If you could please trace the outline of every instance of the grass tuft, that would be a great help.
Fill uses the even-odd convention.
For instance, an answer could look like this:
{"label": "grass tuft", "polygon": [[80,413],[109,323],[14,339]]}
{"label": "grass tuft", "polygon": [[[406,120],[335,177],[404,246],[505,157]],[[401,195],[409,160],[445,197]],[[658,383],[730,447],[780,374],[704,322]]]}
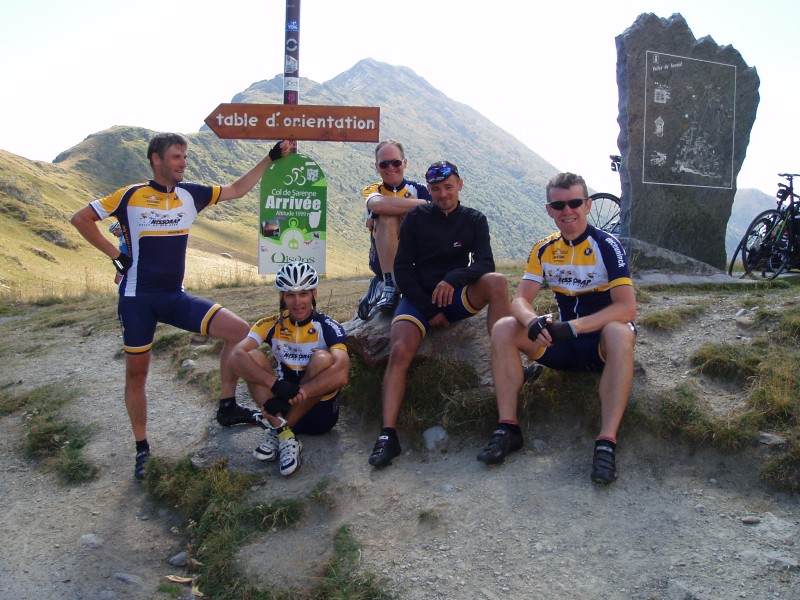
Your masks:
{"label": "grass tuft", "polygon": [[[287,600],[298,597],[297,591],[274,588],[261,590],[236,563],[235,556],[241,546],[276,529],[291,527],[304,516],[304,504],[298,499],[277,499],[267,503],[246,504],[247,489],[255,482],[256,476],[229,470],[225,459],[214,462],[208,469],[197,469],[187,457],[174,465],[155,457],[149,461],[144,484],[149,493],[162,502],[177,507],[189,520],[188,530],[192,537],[190,547],[201,565],[198,579],[201,590],[206,596],[221,600]],[[336,599],[359,600],[393,598],[382,589],[383,581],[373,574],[361,572],[359,562],[359,549],[346,524],[335,533],[333,555],[316,587],[302,597],[321,600]],[[316,486],[311,498],[318,501],[327,495],[328,480]]]}
{"label": "grass tuft", "polygon": [[25,411],[26,442],[24,450],[27,456],[39,461],[44,468],[54,471],[65,484],[77,484],[94,479],[97,468],[83,457],[82,450],[91,437],[91,429],[85,425],[64,418],[61,411],[79,395],[77,391],[67,389],[61,384],[53,384],[39,388],[18,396],[11,395],[5,392],[0,397],[0,415],[10,414],[21,410]]}
{"label": "grass tuft", "polygon": [[691,364],[696,367],[698,372],[722,378],[730,378],[740,380],[749,380],[757,375],[762,356],[754,347],[743,344],[733,344],[726,342],[722,343],[707,343],[701,346],[690,358]]}
{"label": "grass tuft", "polygon": [[312,591],[309,596],[313,600],[389,600],[395,597],[384,589],[385,581],[372,573],[364,573],[359,570],[359,562],[360,550],[351,533],[349,526],[343,524],[334,535],[334,555],[325,569],[323,579]]}
{"label": "grass tuft", "polygon": [[704,313],[707,308],[707,303],[698,303],[687,306],[679,307],[666,310],[652,312],[639,318],[637,322],[642,325],[655,330],[668,331],[674,331],[683,326],[688,319],[695,317]]}
{"label": "grass tuft", "polygon": [[782,489],[796,493],[800,491],[800,443],[796,439],[789,446],[785,452],[779,455],[773,456],[766,459],[761,468],[759,474],[762,480],[766,481]]}

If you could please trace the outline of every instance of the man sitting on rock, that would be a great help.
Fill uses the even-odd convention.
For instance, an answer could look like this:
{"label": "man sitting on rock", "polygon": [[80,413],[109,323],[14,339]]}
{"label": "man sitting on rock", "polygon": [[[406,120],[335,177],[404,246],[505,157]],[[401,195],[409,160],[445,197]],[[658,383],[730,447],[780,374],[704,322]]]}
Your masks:
{"label": "man sitting on rock", "polygon": [[366,223],[371,232],[371,241],[369,261],[371,270],[376,274],[371,281],[368,291],[359,303],[358,316],[363,320],[367,320],[373,307],[382,312],[391,314],[397,306],[400,294],[394,279],[394,262],[397,250],[400,227],[402,220],[411,209],[430,201],[430,194],[424,185],[405,179],[405,169],[407,164],[402,143],[392,140],[387,140],[378,144],[375,150],[375,168],[381,176],[381,181],[364,187],[363,194],[367,216]]}
{"label": "man sitting on rock", "polygon": [[[600,372],[601,429],[595,443],[591,480],[605,485],[617,479],[615,456],[617,431],[629,398],[633,375],[633,351],[636,338],[636,301],[624,248],[615,237],[590,225],[586,220],[592,205],[583,177],[570,173],[561,173],[549,181],[546,190],[546,210],[560,231],[534,244],[521,282],[511,305],[511,315],[498,320],[492,332],[492,370],[499,412],[499,422],[488,444],[478,455],[478,460],[490,464],[501,463],[508,454],[521,448],[523,440],[517,417],[518,394],[523,383],[520,352],[524,353],[542,365],[559,370]],[[559,322],[554,322],[549,315],[538,316],[531,305],[545,281],[553,291],[559,308]]]}
{"label": "man sitting on rock", "polygon": [[487,326],[490,333],[495,322],[510,311],[508,284],[504,275],[494,272],[495,268],[487,219],[481,212],[460,204],[459,196],[463,183],[456,166],[448,161],[433,163],[425,174],[432,201],[410,211],[402,224],[398,249],[394,265],[395,278],[403,296],[394,314],[390,333],[391,349],[382,389],[383,427],[368,462],[375,467],[387,466],[402,452],[395,428],[405,393],[407,371],[429,327],[447,327],[450,323],[473,316],[488,304]]}

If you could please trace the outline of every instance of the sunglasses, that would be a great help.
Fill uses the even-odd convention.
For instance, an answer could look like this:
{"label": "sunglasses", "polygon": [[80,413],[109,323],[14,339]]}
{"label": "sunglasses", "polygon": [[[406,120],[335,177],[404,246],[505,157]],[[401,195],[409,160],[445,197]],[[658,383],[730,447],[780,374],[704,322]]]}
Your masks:
{"label": "sunglasses", "polygon": [[547,207],[548,206],[557,211],[561,211],[565,209],[566,205],[573,209],[576,209],[583,205],[583,203],[589,198],[578,198],[576,199],[572,199],[565,201],[554,201],[547,203]]}
{"label": "sunglasses", "polygon": [[428,170],[425,175],[426,180],[429,184],[443,181],[452,175],[459,177],[459,174],[457,168],[449,166],[442,167],[433,167]]}
{"label": "sunglasses", "polygon": [[380,161],[378,165],[380,169],[385,169],[391,166],[395,168],[398,168],[402,166],[404,161],[399,159],[390,160]]}

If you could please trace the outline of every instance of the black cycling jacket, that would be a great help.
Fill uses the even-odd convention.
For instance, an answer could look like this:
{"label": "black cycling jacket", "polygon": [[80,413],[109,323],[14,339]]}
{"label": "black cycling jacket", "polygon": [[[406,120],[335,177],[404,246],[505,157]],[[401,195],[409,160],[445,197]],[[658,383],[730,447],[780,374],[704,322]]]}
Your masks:
{"label": "black cycling jacket", "polygon": [[487,219],[480,211],[460,204],[447,215],[432,203],[417,207],[408,213],[401,227],[399,245],[394,264],[396,284],[407,299],[429,320],[441,310],[431,302],[432,291],[443,280],[455,287],[463,287],[477,280],[484,274],[495,270]]}

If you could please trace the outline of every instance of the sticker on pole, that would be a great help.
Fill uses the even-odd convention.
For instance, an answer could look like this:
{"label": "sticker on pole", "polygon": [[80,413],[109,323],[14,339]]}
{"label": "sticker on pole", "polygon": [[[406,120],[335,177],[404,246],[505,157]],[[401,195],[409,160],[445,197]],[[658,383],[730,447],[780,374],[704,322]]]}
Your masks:
{"label": "sticker on pole", "polygon": [[303,262],[313,265],[317,273],[325,273],[326,242],[327,182],[322,170],[313,159],[299,154],[290,154],[274,163],[264,174],[261,181],[260,192],[258,269],[260,274],[275,274],[283,265],[294,262]]}

